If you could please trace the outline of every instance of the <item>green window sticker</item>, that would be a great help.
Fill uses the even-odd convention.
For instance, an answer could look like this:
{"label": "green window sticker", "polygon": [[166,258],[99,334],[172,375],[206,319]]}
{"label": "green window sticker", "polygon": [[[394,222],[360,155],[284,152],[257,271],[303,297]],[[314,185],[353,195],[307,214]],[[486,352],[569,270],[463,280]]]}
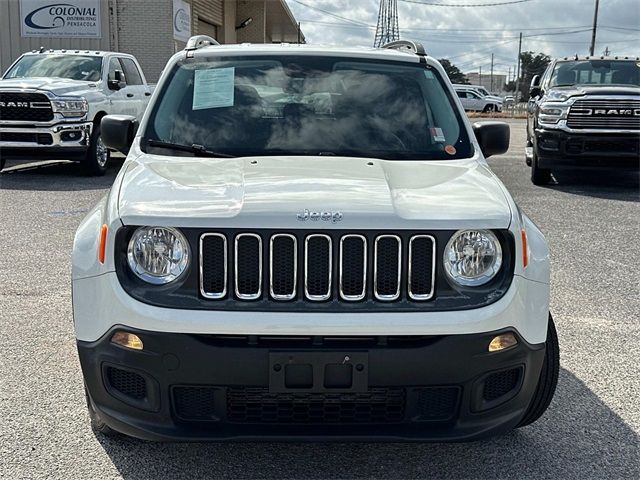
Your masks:
{"label": "green window sticker", "polygon": [[193,102],[192,109],[196,110],[213,108],[230,107],[234,105],[234,87],[235,67],[200,70],[195,70],[194,83]]}

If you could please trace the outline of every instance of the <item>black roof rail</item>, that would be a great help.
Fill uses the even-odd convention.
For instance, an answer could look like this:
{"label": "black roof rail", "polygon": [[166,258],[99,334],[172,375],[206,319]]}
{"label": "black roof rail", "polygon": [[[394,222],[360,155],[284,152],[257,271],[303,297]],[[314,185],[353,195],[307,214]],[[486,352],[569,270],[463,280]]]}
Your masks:
{"label": "black roof rail", "polygon": [[422,56],[426,56],[427,54],[422,44],[418,42],[410,40],[399,40],[397,41],[391,42],[383,45],[382,48],[387,49],[392,49],[407,53],[411,53],[416,54]]}
{"label": "black roof rail", "polygon": [[191,36],[187,42],[184,50],[187,51],[197,50],[206,46],[219,45],[217,41],[211,37],[206,35],[199,35],[195,36]]}

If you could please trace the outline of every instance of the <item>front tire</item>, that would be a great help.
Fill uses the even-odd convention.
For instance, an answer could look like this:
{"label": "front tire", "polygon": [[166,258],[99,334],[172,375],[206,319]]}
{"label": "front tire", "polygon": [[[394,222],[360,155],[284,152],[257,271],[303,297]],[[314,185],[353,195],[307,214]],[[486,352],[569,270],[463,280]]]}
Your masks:
{"label": "front tire", "polygon": [[516,428],[524,427],[533,423],[541,417],[547,409],[550,404],[555,393],[559,375],[559,367],[560,363],[559,352],[559,344],[556,329],[550,312],[549,314],[547,336],[545,344],[545,357],[537,386],[528,409],[523,418]]}
{"label": "front tire", "polygon": [[534,145],[533,150],[533,156],[531,162],[531,180],[534,185],[540,186],[549,184],[551,180],[551,169],[546,169],[540,168],[538,164],[538,157],[536,152],[536,148]]}
{"label": "front tire", "polygon": [[120,435],[119,433],[112,429],[103,422],[95,408],[89,395],[85,387],[85,394],[88,412],[89,414],[91,427],[94,433],[98,433],[110,437],[115,437]]}
{"label": "front tire", "polygon": [[496,109],[496,107],[494,105],[490,104],[486,106],[485,107],[483,111],[485,113],[493,113]]}
{"label": "front tire", "polygon": [[0,171],[2,171],[5,165],[6,161],[6,159],[0,157]]}
{"label": "front tire", "polygon": [[86,174],[92,176],[104,176],[107,170],[110,162],[110,152],[102,140],[100,125],[98,122],[94,127],[91,137],[90,144],[83,162],[83,166]]}

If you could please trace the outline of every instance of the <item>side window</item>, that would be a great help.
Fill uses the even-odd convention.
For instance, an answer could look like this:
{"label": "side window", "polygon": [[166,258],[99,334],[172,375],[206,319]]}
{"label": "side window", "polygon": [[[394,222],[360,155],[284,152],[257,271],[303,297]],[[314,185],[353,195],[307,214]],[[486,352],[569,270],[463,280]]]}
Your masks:
{"label": "side window", "polygon": [[120,58],[120,61],[123,67],[126,80],[128,85],[141,85],[143,84],[141,76],[139,71],[135,63],[132,59],[128,58]]}
{"label": "side window", "polygon": [[467,92],[468,98],[477,99],[481,97],[474,92]]}
{"label": "side window", "polygon": [[456,91],[457,94],[459,98],[467,98],[466,92],[462,91]]}
{"label": "side window", "polygon": [[[123,71],[122,65],[121,64],[118,58],[112,57],[110,60],[109,65],[108,76],[108,80],[115,80],[115,71],[118,70]],[[125,75],[125,80],[126,78],[126,73]]]}

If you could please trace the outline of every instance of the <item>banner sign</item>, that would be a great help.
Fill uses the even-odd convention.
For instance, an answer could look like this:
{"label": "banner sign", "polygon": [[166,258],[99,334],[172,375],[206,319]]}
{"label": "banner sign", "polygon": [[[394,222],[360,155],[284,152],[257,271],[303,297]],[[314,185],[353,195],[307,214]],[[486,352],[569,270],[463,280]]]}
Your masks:
{"label": "banner sign", "polygon": [[182,0],[173,0],[173,36],[175,40],[186,42],[191,36],[191,5]]}
{"label": "banner sign", "polygon": [[21,26],[21,37],[56,37],[79,38],[101,38],[100,0],[66,0],[62,1],[48,0],[20,0]]}

